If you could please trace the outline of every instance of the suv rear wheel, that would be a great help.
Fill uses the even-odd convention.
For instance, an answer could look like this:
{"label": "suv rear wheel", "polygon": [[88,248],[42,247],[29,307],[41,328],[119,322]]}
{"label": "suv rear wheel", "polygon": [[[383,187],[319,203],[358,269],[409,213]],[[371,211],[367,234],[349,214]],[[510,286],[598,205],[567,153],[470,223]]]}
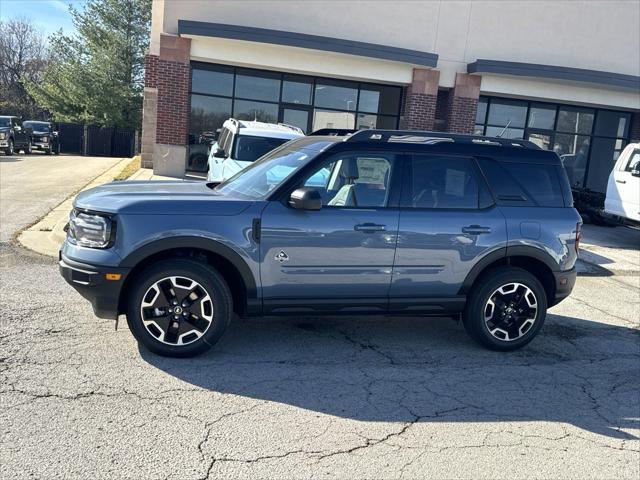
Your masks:
{"label": "suv rear wheel", "polygon": [[158,262],[145,270],[136,279],[132,290],[128,296],[127,313],[127,322],[135,338],[152,352],[165,356],[178,357],[187,357],[200,354],[211,348],[220,338],[230,322],[232,314],[232,298],[228,287],[222,276],[213,268],[190,259],[177,259]]}
{"label": "suv rear wheel", "polygon": [[468,299],[464,314],[464,327],[471,337],[484,346],[494,350],[506,351],[518,349],[531,341],[542,327],[546,316],[547,300],[544,288],[537,278],[525,270],[514,267],[502,267],[489,272],[477,281]]}

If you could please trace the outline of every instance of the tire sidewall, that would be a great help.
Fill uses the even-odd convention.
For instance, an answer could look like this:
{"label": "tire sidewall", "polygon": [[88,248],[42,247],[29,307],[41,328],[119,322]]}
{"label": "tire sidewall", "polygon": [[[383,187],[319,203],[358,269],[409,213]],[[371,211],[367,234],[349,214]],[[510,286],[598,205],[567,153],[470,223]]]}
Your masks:
{"label": "tire sidewall", "polygon": [[9,156],[11,156],[15,154],[15,148],[14,143],[12,139],[9,139],[9,145],[6,151],[6,155]]}
{"label": "tire sidewall", "polygon": [[[507,267],[490,272],[478,281],[478,287],[473,292],[465,310],[465,326],[473,338],[488,348],[501,351],[515,350],[527,344],[537,335],[544,323],[548,304],[545,289],[537,278],[525,270],[515,267]],[[506,284],[515,282],[523,284],[532,290],[536,298],[538,305],[534,324],[521,338],[511,341],[499,340],[491,334],[484,320],[484,308],[488,300],[495,290]]]}
{"label": "tire sidewall", "polygon": [[[229,289],[221,275],[211,267],[200,264],[192,260],[168,260],[152,265],[135,278],[128,298],[126,315],[129,327],[136,340],[153,352],[163,356],[186,357],[197,355],[208,350],[220,339],[230,322],[232,310],[232,304]],[[179,276],[188,278],[196,281],[206,290],[212,300],[214,312],[213,323],[201,338],[190,344],[183,346],[171,346],[158,341],[145,327],[142,320],[140,310],[142,299],[151,285],[164,277]]]}

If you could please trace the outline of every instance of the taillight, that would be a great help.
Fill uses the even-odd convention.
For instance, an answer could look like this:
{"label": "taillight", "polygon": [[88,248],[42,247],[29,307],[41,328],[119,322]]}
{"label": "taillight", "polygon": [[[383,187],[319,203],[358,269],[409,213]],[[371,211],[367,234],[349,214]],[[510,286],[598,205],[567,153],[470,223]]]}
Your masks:
{"label": "taillight", "polygon": [[577,223],[576,226],[575,245],[575,250],[577,254],[579,251],[579,246],[581,238],[581,223]]}

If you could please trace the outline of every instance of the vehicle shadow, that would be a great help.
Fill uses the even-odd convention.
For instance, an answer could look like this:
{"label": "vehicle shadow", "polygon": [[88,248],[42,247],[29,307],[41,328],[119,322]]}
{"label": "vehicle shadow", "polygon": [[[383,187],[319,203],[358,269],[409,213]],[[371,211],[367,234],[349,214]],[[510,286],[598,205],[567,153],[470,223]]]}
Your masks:
{"label": "vehicle shadow", "polygon": [[23,160],[23,158],[15,156],[5,156],[4,157],[2,153],[0,153],[0,163],[6,163],[19,162]]}
{"label": "vehicle shadow", "polygon": [[465,334],[461,325],[451,320],[398,317],[362,318],[352,317],[269,319],[235,322],[220,343],[208,353],[200,357],[182,360],[159,357],[141,348],[140,353],[149,364],[184,381],[210,391],[238,395],[271,402],[277,402],[329,415],[363,421],[406,422],[559,422],[573,425],[590,432],[618,439],[636,439],[625,430],[640,428],[640,400],[637,394],[640,358],[637,329],[551,314],[538,337],[524,349],[509,353],[492,352],[476,346]]}

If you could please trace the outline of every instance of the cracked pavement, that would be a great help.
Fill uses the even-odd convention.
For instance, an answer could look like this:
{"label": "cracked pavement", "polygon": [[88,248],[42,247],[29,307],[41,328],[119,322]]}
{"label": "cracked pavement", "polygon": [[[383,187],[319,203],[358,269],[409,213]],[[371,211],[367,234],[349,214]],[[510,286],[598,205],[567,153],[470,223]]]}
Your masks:
{"label": "cracked pavement", "polygon": [[146,478],[181,479],[232,478],[602,478],[640,478],[640,348],[639,337],[640,277],[637,272],[623,276],[580,275],[573,296],[552,309],[539,336],[525,349],[510,353],[489,352],[473,344],[459,323],[447,318],[388,317],[268,318],[234,322],[223,339],[211,352],[194,359],[165,359],[138,348],[123,321],[115,332],[113,322],[95,319],[88,304],[58,275],[56,261],[4,242],[0,246],[0,478]]}

